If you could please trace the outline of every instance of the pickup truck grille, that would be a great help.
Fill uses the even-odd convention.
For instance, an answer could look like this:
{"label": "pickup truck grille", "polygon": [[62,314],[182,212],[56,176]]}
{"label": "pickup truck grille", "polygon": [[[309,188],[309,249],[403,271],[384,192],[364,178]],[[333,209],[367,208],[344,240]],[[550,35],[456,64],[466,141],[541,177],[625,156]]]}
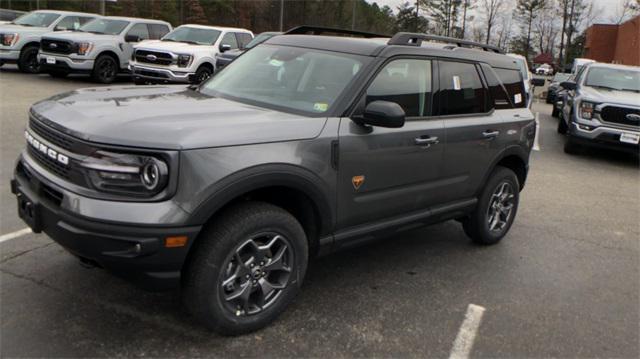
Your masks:
{"label": "pickup truck grille", "polygon": [[75,52],[75,44],[71,42],[67,41],[47,39],[41,39],[41,45],[40,49],[44,52],[64,54],[70,54]]}
{"label": "pickup truck grille", "polygon": [[135,58],[136,62],[160,65],[164,65],[167,66],[173,64],[174,60],[171,54],[163,52],[152,51],[146,50],[136,50],[135,54]]}
{"label": "pickup truck grille", "polygon": [[640,116],[640,109],[634,109],[621,107],[609,106],[605,106],[601,111],[600,115],[603,121],[611,123],[619,124],[629,126],[640,127],[640,121],[634,121],[626,116],[630,114],[634,114]]}

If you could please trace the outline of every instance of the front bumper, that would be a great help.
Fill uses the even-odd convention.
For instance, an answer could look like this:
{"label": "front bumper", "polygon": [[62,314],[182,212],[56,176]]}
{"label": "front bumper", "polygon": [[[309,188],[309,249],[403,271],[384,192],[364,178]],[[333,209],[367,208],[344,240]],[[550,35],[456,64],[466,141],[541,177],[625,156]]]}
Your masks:
{"label": "front bumper", "polygon": [[[38,60],[42,70],[46,71],[47,69],[52,70],[62,70],[68,72],[83,73],[87,73],[93,70],[94,64],[94,59],[89,59],[81,57],[73,57],[56,54],[44,53],[38,53]],[[51,63],[47,62],[47,58],[55,59],[55,63]]]}
{"label": "front bumper", "polygon": [[140,65],[136,64],[131,64],[129,68],[133,77],[135,78],[147,80],[151,82],[169,83],[191,83],[192,78],[196,73],[187,71],[183,72],[173,71],[173,70]]}
{"label": "front bumper", "polygon": [[17,62],[20,56],[20,51],[18,50],[6,49],[1,49],[0,47],[0,61],[6,63],[13,63]]}
{"label": "front bumper", "polygon": [[[23,155],[18,161],[11,184],[11,189],[18,199],[18,215],[36,232],[44,232],[60,245],[83,261],[104,268],[117,275],[133,281],[145,288],[154,290],[172,288],[179,285],[181,270],[189,249],[202,226],[163,226],[159,217],[158,225],[118,223],[110,221],[101,221],[79,215],[66,203],[65,196],[74,197],[75,206],[82,207],[84,203],[79,203],[78,196],[58,186],[39,173],[25,160]],[[169,248],[165,246],[166,237],[187,236],[186,246]],[[119,206],[123,212],[130,211],[133,216],[136,203],[121,202]]]}
{"label": "front bumper", "polygon": [[572,121],[569,130],[572,140],[584,145],[612,149],[620,151],[638,154],[640,150],[640,145],[621,142],[620,139],[621,135],[625,133],[640,135],[640,131],[636,131],[605,126],[600,126],[592,128],[589,130],[580,127],[578,123]]}

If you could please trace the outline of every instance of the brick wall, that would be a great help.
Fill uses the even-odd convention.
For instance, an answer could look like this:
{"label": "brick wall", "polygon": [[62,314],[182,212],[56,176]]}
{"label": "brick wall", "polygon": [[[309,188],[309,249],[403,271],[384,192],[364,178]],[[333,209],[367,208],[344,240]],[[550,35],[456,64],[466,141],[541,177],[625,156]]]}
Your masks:
{"label": "brick wall", "polygon": [[640,15],[631,20],[624,23],[619,26],[618,31],[614,58],[614,62],[622,64],[640,66]]}
{"label": "brick wall", "polygon": [[585,48],[585,57],[600,62],[640,66],[640,16],[638,16],[620,25],[611,25],[599,24],[593,25],[587,29]]}

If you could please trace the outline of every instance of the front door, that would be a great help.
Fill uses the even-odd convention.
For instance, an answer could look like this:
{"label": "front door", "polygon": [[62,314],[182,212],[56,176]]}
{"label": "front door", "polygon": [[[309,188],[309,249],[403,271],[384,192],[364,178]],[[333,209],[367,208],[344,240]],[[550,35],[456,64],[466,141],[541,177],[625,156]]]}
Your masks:
{"label": "front door", "polygon": [[389,128],[358,125],[349,118],[341,119],[339,131],[339,159],[338,182],[338,228],[345,228],[426,208],[440,201],[441,176],[444,145],[444,130],[443,119],[432,118],[432,61],[427,59],[396,59],[386,64],[366,90],[366,103],[378,100],[396,102],[405,110],[406,122],[402,128]]}

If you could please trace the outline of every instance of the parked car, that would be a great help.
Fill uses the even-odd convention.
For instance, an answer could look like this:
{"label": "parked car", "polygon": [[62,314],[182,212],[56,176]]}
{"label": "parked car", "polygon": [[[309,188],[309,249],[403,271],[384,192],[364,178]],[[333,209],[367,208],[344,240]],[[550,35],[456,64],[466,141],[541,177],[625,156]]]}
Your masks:
{"label": "parked car", "polygon": [[42,35],[54,31],[75,30],[79,28],[84,24],[98,17],[96,14],[60,11],[44,10],[31,12],[14,20],[10,23],[0,25],[0,66],[6,63],[16,63],[22,72],[31,73],[35,73],[39,72],[39,67],[37,57],[40,45]]}
{"label": "parked car", "polygon": [[576,74],[581,71],[582,68],[586,65],[597,62],[595,60],[583,58],[575,58],[571,67],[571,72],[572,74]]}
{"label": "parked car", "polygon": [[563,82],[562,86],[568,89],[562,110],[562,117],[558,125],[558,132],[566,135],[565,152],[573,154],[578,152],[582,146],[593,146],[609,148],[636,154],[640,153],[640,67],[597,63],[591,63],[579,73],[574,81]]}
{"label": "parked car", "polygon": [[274,36],[282,34],[281,32],[263,32],[258,35],[252,40],[243,48],[240,48],[223,52],[216,55],[216,70],[218,71],[227,65],[236,58],[246,51],[252,48]]}
{"label": "parked car", "polygon": [[245,53],[201,86],[108,87],[76,90],[36,103],[30,110],[25,149],[19,156],[10,188],[17,195],[19,216],[36,232],[44,232],[77,257],[154,288],[181,286],[186,308],[209,329],[229,335],[251,332],[271,323],[289,305],[302,285],[309,258],[421,225],[457,219],[473,242],[486,246],[499,242],[508,232],[516,217],[520,192],[526,182],[529,158],[536,130],[534,117],[523,101],[525,87],[517,64],[495,47],[459,39],[400,32],[391,38],[373,39],[303,35],[279,35]]}
{"label": "parked car", "polygon": [[561,87],[561,83],[567,80],[571,77],[571,73],[556,73],[552,79],[548,87],[546,99],[546,104],[551,104],[555,103],[556,93]]}
{"label": "parked car", "polygon": [[536,68],[535,73],[539,75],[542,75],[549,76],[554,74],[554,70],[553,67],[548,64],[543,64]]}
{"label": "parked car", "polygon": [[177,28],[158,41],[146,42],[137,46],[130,67],[134,80],[137,84],[154,83],[201,83],[210,77],[216,69],[216,54],[243,48],[253,39],[253,33],[245,29],[196,25],[184,25]]}
{"label": "parked car", "polygon": [[531,81],[533,77],[529,69],[527,61],[524,56],[512,53],[508,53],[507,55],[515,59],[515,61],[519,67],[522,77],[524,81],[525,89],[525,100],[526,106],[530,108],[533,100],[533,87]]}
{"label": "parked car", "polygon": [[71,73],[89,74],[94,81],[107,84],[113,82],[119,73],[128,72],[128,64],[133,52],[133,46],[141,41],[160,38],[171,31],[171,25],[165,21],[124,17],[104,17],[90,22],[73,32],[65,32],[48,34],[42,37],[41,47],[38,59],[43,71],[55,77],[64,77]]}
{"label": "parked car", "polygon": [[23,15],[27,13],[23,11],[4,9],[0,9],[0,25],[3,24],[9,23],[14,20]]}

